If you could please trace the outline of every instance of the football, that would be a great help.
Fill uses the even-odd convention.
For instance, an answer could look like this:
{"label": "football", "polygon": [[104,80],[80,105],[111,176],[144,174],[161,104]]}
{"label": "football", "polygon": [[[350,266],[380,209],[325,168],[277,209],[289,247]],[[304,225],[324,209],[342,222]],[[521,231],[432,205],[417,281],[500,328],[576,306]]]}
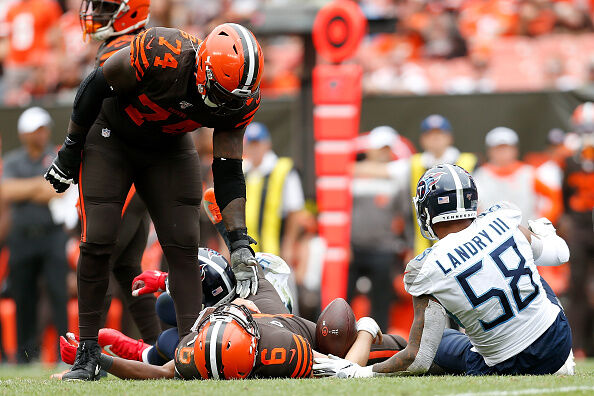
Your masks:
{"label": "football", "polygon": [[343,298],[336,298],[323,310],[317,322],[316,329],[316,350],[321,353],[334,355],[339,357],[344,358],[348,351],[355,341],[357,334],[355,316],[349,304]]}

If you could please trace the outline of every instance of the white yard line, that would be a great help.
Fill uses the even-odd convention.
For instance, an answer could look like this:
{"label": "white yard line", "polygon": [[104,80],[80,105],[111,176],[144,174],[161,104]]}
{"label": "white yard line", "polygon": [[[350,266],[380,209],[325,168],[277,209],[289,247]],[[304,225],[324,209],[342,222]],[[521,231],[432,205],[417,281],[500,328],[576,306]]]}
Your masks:
{"label": "white yard line", "polygon": [[587,391],[594,391],[594,386],[569,386],[571,387],[548,388],[531,388],[512,391],[497,391],[485,392],[465,393],[461,394],[459,393],[455,393],[445,396],[508,396],[525,395],[542,394],[560,392]]}

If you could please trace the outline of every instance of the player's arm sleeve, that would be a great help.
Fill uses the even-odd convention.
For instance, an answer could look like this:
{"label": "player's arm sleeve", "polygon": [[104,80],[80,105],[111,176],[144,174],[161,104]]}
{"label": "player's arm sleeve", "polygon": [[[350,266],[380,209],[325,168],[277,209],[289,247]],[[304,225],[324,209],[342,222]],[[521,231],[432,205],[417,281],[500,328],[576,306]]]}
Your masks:
{"label": "player's arm sleeve", "polygon": [[71,120],[79,126],[87,130],[94,122],[100,111],[104,99],[114,94],[113,89],[107,81],[103,72],[103,67],[99,67],[94,70],[84,79],[80,85],[75,98],[72,111]]}
{"label": "player's arm sleeve", "polygon": [[442,306],[425,295],[423,298],[413,298],[414,318],[409,337],[409,342],[405,349],[399,352],[384,362],[378,363],[372,366],[373,376],[385,375],[393,375],[400,372],[411,374],[421,374],[426,372],[432,364],[434,358],[441,340],[446,321],[446,313]]}

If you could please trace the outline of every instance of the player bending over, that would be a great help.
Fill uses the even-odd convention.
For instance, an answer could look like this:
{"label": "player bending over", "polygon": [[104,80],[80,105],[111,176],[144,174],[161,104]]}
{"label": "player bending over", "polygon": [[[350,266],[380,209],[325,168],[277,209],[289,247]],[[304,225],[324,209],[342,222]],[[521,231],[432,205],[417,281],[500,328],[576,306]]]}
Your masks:
{"label": "player bending over", "polygon": [[[530,231],[520,225],[522,213],[509,203],[498,203],[477,217],[478,192],[470,174],[458,166],[442,164],[429,169],[418,182],[414,203],[420,228],[425,238],[440,241],[408,263],[404,276],[405,288],[413,297],[414,317],[407,347],[386,361],[365,367],[337,358],[316,359],[314,371],[317,376],[366,377],[403,373],[421,374],[426,372],[433,362],[448,373],[464,373],[468,375],[507,374],[552,374],[560,371],[573,374],[573,360],[571,356],[572,335],[568,322],[552,291],[548,292],[536,266],[555,266],[569,261],[569,251],[566,242],[556,235],[555,229],[546,218],[530,222]],[[445,328],[447,312],[465,330],[466,334]]]}

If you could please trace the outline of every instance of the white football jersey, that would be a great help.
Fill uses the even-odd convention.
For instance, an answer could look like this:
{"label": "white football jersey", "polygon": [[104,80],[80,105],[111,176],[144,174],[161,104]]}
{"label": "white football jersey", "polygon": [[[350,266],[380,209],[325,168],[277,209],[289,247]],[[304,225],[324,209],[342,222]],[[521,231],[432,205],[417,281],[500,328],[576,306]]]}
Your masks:
{"label": "white football jersey", "polygon": [[519,353],[529,346],[546,331],[555,320],[560,309],[548,299],[542,285],[529,242],[518,227],[522,219],[522,213],[512,204],[504,202],[493,206],[482,214],[467,228],[459,232],[450,234],[408,263],[404,276],[405,288],[412,296],[432,295],[465,330],[471,341],[475,350],[482,355],[490,367]]}
{"label": "white football jersey", "polygon": [[281,257],[268,253],[257,252],[255,255],[256,260],[262,269],[265,277],[273,286],[277,292],[283,303],[286,306],[290,313],[293,313],[295,307],[294,298],[289,285],[289,281],[291,274],[291,270],[288,264]]}

